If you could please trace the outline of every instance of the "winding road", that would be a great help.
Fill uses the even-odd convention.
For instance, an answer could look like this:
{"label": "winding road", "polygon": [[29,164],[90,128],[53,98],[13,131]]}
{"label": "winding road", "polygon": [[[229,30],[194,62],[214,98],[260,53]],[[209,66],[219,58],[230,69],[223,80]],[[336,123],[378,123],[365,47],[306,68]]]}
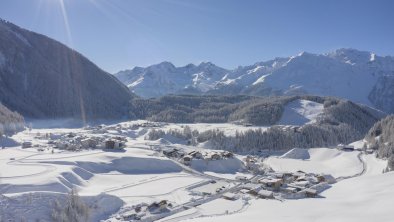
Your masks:
{"label": "winding road", "polygon": [[364,155],[361,151],[357,156],[358,159],[362,165],[362,171],[353,175],[348,176],[344,176],[336,178],[337,181],[342,181],[340,180],[348,179],[356,177],[361,176],[366,173],[367,168],[367,164],[363,157],[364,157]]}

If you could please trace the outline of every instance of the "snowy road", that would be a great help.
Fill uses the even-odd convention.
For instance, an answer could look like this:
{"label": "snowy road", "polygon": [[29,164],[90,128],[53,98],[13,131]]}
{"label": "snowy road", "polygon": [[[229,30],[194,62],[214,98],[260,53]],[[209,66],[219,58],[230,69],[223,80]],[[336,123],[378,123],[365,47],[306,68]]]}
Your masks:
{"label": "snowy road", "polygon": [[361,151],[357,156],[358,159],[362,165],[362,171],[353,175],[348,176],[340,177],[337,178],[337,181],[342,181],[340,180],[348,179],[361,176],[366,173],[367,167],[367,162],[365,160],[365,156]]}

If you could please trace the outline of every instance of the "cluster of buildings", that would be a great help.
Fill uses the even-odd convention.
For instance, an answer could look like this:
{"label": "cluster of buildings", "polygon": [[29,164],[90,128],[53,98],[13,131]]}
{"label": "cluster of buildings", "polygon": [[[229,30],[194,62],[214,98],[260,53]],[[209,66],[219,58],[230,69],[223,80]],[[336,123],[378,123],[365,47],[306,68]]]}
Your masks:
{"label": "cluster of buildings", "polygon": [[227,151],[203,151],[193,150],[188,152],[182,149],[174,148],[170,148],[162,150],[163,155],[164,155],[170,158],[175,158],[181,160],[179,161],[188,166],[193,159],[214,160],[227,159],[235,157],[233,156],[235,155],[231,152]]}
{"label": "cluster of buildings", "polygon": [[235,185],[234,183],[228,182],[224,180],[207,180],[190,187],[187,189],[191,194],[199,196],[209,196],[224,192]]}
{"label": "cluster of buildings", "polygon": [[138,123],[127,124],[105,125],[103,124],[95,126],[88,126],[84,127],[84,133],[80,132],[76,133],[72,132],[66,133],[37,133],[34,138],[45,142],[34,143],[30,141],[25,141],[21,143],[22,148],[37,148],[38,150],[46,148],[47,149],[56,148],[65,150],[76,151],[86,149],[105,149],[112,150],[121,149],[126,146],[127,138],[120,135],[123,135],[131,130],[135,130],[141,127],[161,127],[165,125],[165,123],[148,122],[136,122]]}
{"label": "cluster of buildings", "polygon": [[120,136],[123,130],[122,125],[119,124],[115,125],[108,126],[104,125],[100,125],[92,127],[84,127],[85,132],[67,132],[45,133],[41,133],[39,132],[34,135],[34,139],[36,139],[36,142],[28,141],[24,141],[20,144],[22,148],[37,148],[38,151],[42,151],[45,149],[51,149],[55,148],[64,150],[75,151],[86,149],[107,149],[112,150],[121,149],[126,146],[127,138],[123,136]]}
{"label": "cluster of buildings", "polygon": [[116,136],[107,137],[103,136],[96,136],[78,135],[73,133],[69,133],[60,137],[58,140],[49,141],[54,144],[54,148],[64,149],[69,150],[94,149],[120,149],[124,148],[127,141],[126,137]]}
{"label": "cluster of buildings", "polygon": [[[42,146],[44,145],[38,143],[34,143],[30,141],[24,141],[21,143],[21,147],[24,149],[29,148],[37,148],[38,151],[43,151],[45,146]],[[53,134],[49,133],[39,133],[38,131],[38,133],[34,135],[35,140],[36,139],[45,140],[51,140],[49,139],[53,137]]]}
{"label": "cluster of buildings", "polygon": [[115,133],[121,133],[125,130],[133,129],[137,129],[139,127],[132,125],[125,125],[127,126],[120,124],[112,125],[108,125],[100,124],[102,125],[92,126],[94,127],[90,126],[84,128],[85,130],[89,130],[92,134],[105,134],[110,132]]}
{"label": "cluster of buildings", "polygon": [[143,220],[152,221],[148,219],[155,215],[161,214],[164,213],[169,212],[172,207],[172,203],[171,203],[166,200],[159,200],[161,201],[157,201],[147,204],[149,203],[142,203],[135,205],[134,205],[129,208],[123,213],[117,217],[118,220],[127,221],[138,221]]}
{"label": "cluster of buildings", "polygon": [[133,126],[136,127],[140,127],[144,128],[147,127],[152,128],[163,127],[167,125],[168,125],[168,123],[158,122],[152,122],[146,121],[148,122],[134,123]]}
{"label": "cluster of buildings", "polygon": [[254,172],[260,172],[261,170],[261,164],[258,159],[258,158],[254,156],[248,155],[243,160],[247,169],[248,170]]}
{"label": "cluster of buildings", "polygon": [[[254,176],[251,180],[246,180],[242,186],[239,192],[245,194],[250,194],[262,198],[274,198],[274,196],[279,196],[282,198],[295,198],[316,197],[318,193],[328,186],[328,185],[336,182],[335,178],[330,175],[320,174],[306,173],[302,171],[298,171],[293,173],[288,172],[282,173],[272,172],[265,175]],[[241,181],[245,181],[245,178],[237,178]]]}
{"label": "cluster of buildings", "polygon": [[[107,136],[103,135],[97,136],[85,135],[73,133],[69,133],[63,134],[58,135],[50,134],[48,138],[48,144],[53,148],[68,150],[72,151],[76,151],[84,149],[120,149],[124,148],[127,141],[126,137],[116,136]],[[22,143],[22,148],[24,145]]]}
{"label": "cluster of buildings", "polygon": [[111,125],[107,125],[103,124],[95,126],[90,126],[84,127],[84,130],[87,130],[92,133],[95,134],[115,133],[122,133],[126,131],[132,130],[136,130],[139,128],[153,128],[162,127],[166,125],[166,123],[154,122],[138,122],[136,123],[128,123]]}

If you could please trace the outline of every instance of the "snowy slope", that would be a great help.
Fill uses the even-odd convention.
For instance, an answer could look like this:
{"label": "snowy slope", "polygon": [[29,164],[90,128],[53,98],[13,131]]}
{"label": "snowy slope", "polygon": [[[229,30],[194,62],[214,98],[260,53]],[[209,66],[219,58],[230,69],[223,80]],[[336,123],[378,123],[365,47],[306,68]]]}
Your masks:
{"label": "snowy slope", "polygon": [[283,113],[281,118],[278,123],[280,125],[297,125],[299,126],[310,123],[314,123],[319,115],[323,113],[324,108],[323,104],[318,103],[306,100],[296,100],[292,102],[291,102],[286,105]]}
{"label": "snowy slope", "polygon": [[284,67],[275,71],[268,76],[260,84],[259,82],[260,87],[271,87],[273,91],[277,90],[284,94],[292,95],[290,94],[305,93],[319,95],[327,95],[347,98],[359,103],[369,104],[368,95],[377,80],[374,76],[369,73],[370,71],[357,66],[353,66],[339,61],[323,55],[317,55],[306,53],[302,53],[297,56],[290,58]]}
{"label": "snowy slope", "polygon": [[196,159],[191,161],[191,168],[201,172],[211,172],[225,174],[234,174],[237,172],[242,171],[243,167],[244,167],[242,162],[238,159],[234,158],[235,159],[226,159],[214,161],[208,161]]}
{"label": "snowy slope", "polygon": [[222,69],[210,63],[203,63],[197,66],[191,64],[184,67],[176,67],[168,62],[144,68],[137,67],[132,70],[119,72],[115,75],[134,92],[144,97],[155,97],[173,93],[216,94],[231,95],[238,94],[259,95],[257,96],[308,94],[339,97],[348,99],[390,112],[394,112],[394,100],[392,87],[394,83],[394,58],[389,56],[383,57],[370,52],[360,51],[353,49],[340,49],[326,54],[315,54],[303,52],[295,56],[284,58],[277,58],[265,62],[261,62],[248,66],[241,66],[233,70]]}
{"label": "snowy slope", "polygon": [[330,174],[335,177],[340,177],[351,176],[356,174],[362,172],[363,168],[363,164],[358,157],[359,152],[343,152],[336,149],[322,148],[306,149],[294,149],[283,156],[279,158],[277,157],[270,157],[264,162],[267,164],[273,169],[277,171],[282,171],[295,172],[299,170],[310,173],[326,173]]}

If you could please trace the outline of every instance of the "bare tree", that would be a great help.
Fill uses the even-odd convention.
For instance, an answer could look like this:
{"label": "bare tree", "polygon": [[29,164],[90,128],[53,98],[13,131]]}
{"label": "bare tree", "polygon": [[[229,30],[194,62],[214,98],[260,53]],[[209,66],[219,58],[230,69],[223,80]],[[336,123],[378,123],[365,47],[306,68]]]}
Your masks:
{"label": "bare tree", "polygon": [[88,206],[83,201],[78,194],[77,190],[73,188],[63,201],[59,200],[59,199],[54,201],[54,207],[52,211],[51,217],[53,221],[60,222],[84,222],[88,221],[90,214],[90,210]]}

